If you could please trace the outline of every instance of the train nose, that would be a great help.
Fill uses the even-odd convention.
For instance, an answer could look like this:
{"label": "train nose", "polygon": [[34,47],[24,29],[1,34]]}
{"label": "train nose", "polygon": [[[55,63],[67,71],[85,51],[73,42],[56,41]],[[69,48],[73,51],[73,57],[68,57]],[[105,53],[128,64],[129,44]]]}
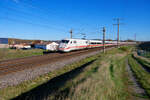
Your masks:
{"label": "train nose", "polygon": [[63,44],[65,43],[61,44],[60,43],[59,50],[64,50],[67,46],[67,44]]}
{"label": "train nose", "polygon": [[65,48],[66,46],[66,44],[60,44],[59,48]]}

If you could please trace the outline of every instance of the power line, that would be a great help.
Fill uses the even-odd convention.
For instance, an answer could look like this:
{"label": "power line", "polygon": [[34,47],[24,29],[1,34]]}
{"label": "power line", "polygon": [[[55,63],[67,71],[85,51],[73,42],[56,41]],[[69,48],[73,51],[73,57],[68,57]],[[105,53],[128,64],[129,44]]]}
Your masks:
{"label": "power line", "polygon": [[[13,21],[13,22],[19,22],[19,23],[22,23],[22,24],[25,23],[25,24],[36,25],[36,26],[44,27],[44,28],[52,28],[52,27],[50,27],[49,25],[36,24],[32,22],[29,22],[29,21],[24,21],[24,20],[22,21],[22,20],[14,19],[14,18],[10,18],[10,17],[3,17],[4,20],[6,20],[6,19],[10,21]],[[26,15],[32,15],[33,16],[33,14],[30,13],[27,13],[27,12],[23,12],[11,7],[8,7],[6,9],[10,10],[10,11],[13,11],[13,12],[15,11],[15,12],[21,12],[19,13],[19,16],[22,16],[17,18],[22,18],[23,19],[24,18],[26,20],[26,17],[25,17]],[[40,19],[44,19],[41,16],[36,16],[35,18],[38,18],[39,17]],[[24,14],[24,15],[20,15],[20,13],[22,14]],[[56,30],[60,30],[60,28]],[[6,13],[9,13],[9,12],[6,12]],[[47,19],[45,20],[47,22]],[[3,7],[4,9],[5,7]],[[8,14],[7,15],[8,16]],[[22,23],[22,22],[24,22]],[[25,15],[25,16],[24,15]],[[2,17],[1,17],[2,18]],[[54,25],[53,25],[54,26]],[[53,27],[54,28],[54,27]],[[56,29],[56,28],[55,28]],[[62,29],[61,30],[62,30]]]}
{"label": "power line", "polygon": [[[26,15],[28,17],[32,16],[36,16],[35,18],[39,18],[43,20],[45,20],[46,23],[48,19],[46,19],[40,16],[34,15],[33,14],[32,12],[32,14],[30,13],[24,12],[19,10],[15,8],[9,7],[5,8],[7,7],[2,7],[12,11],[14,12],[12,13],[16,12],[14,13],[19,13],[19,17],[20,16],[22,16],[18,18],[25,19],[25,20],[29,18],[26,18]],[[34,23],[32,22],[33,23],[29,22],[25,21],[27,22],[25,23],[32,24]],[[46,25],[46,28],[48,26],[49,28],[49,25]],[[7,18],[10,22],[10,18],[8,19],[7,17],[6,20]],[[37,24],[40,25],[41,27],[41,24]],[[7,13],[9,13],[8,11]],[[20,14],[21,14],[22,15],[20,15]],[[25,15],[25,16],[24,17],[24,15]],[[11,20],[12,22],[12,19]],[[15,20],[16,20],[16,19],[15,18]],[[19,22],[20,22],[20,21],[19,20]],[[54,24],[53,25],[54,27]],[[42,24],[42,26],[43,26],[43,25]],[[45,28],[45,25],[44,26]]]}
{"label": "power line", "polygon": [[[28,21],[26,21],[22,20],[24,21],[20,20],[14,18],[6,17],[7,18],[2,18],[2,19],[14,22],[16,22],[24,24],[29,24],[35,26],[41,27],[45,28],[50,29],[60,30],[63,31],[63,29],[51,27],[52,26],[41,24],[36,24],[32,22]],[[41,11],[42,11],[43,14],[43,10],[45,14],[45,11],[50,12],[47,8],[47,10],[42,9],[39,7],[35,7],[34,5],[30,4],[30,5],[24,2],[24,3],[21,4],[24,5],[26,7],[27,6],[33,9],[37,9]],[[29,13],[17,10],[14,8],[12,8],[13,10],[17,12],[21,12],[21,14],[23,14],[22,16],[23,16],[26,20],[26,17],[25,16],[27,16],[27,15],[31,15],[33,14]],[[37,16],[40,18],[45,20],[44,18],[40,17],[42,16]],[[49,14],[50,16],[50,13],[46,13]],[[10,8],[9,8],[10,10],[12,9]],[[46,18],[46,20],[46,22],[47,20]],[[60,17],[60,16],[59,15],[59,17]],[[22,17],[21,16],[21,18],[22,18]],[[37,18],[37,17],[36,16],[36,18]],[[71,36],[72,38],[72,35]],[[25,15],[24,16],[23,15]]]}
{"label": "power line", "polygon": [[[53,13],[54,15],[57,14],[51,11],[53,10],[50,11],[50,9],[44,9],[36,6],[30,3],[30,4],[26,2],[21,2],[21,3],[25,8],[27,6],[34,9],[39,9],[41,11],[46,11],[50,13],[46,13],[48,14]],[[57,16],[58,15],[56,15],[56,16]],[[59,17],[60,17],[60,16],[59,15]]]}
{"label": "power line", "polygon": [[72,35],[73,31],[71,28],[70,33],[70,37],[72,40]]}
{"label": "power line", "polygon": [[[47,22],[48,23],[48,21],[47,21],[48,19],[46,19],[40,16],[34,15],[30,13],[24,12],[9,7],[7,9],[13,11],[13,13],[17,13],[18,15],[17,16],[22,16],[17,18],[25,19],[25,20],[32,20],[26,17],[31,17],[31,16],[35,16],[34,19],[40,19],[40,20],[43,20],[42,22],[44,21],[44,22]],[[9,12],[6,12],[6,13],[9,13]],[[54,27],[54,24],[53,24]],[[19,13],[19,14],[18,13]],[[7,14],[8,15],[8,14]],[[21,15],[20,15],[21,14]],[[38,21],[39,22],[39,21]],[[56,26],[56,25],[55,26]]]}
{"label": "power line", "polygon": [[[23,17],[27,16],[30,17],[31,16],[35,16],[35,18],[39,18],[40,19],[48,21],[47,20],[49,19],[39,16],[40,15],[35,15],[32,13],[30,13],[18,10],[18,9],[10,7],[2,7],[6,10],[11,11],[14,13],[19,13],[19,17],[21,13]],[[26,16],[24,16],[24,15],[25,15]]]}
{"label": "power line", "polygon": [[[51,15],[50,13],[52,13],[49,9],[43,9],[34,5],[32,3],[29,4],[30,3],[22,2],[22,1],[19,1],[17,4],[23,5],[24,7],[32,8],[32,9],[38,9],[38,11],[42,11],[42,13],[46,13],[45,15],[48,15],[48,14]],[[25,16],[29,15],[29,16],[32,15],[33,16],[33,13],[27,13],[27,12],[20,11],[17,9],[11,7],[7,7],[9,10],[12,10],[17,12],[20,12],[21,14],[24,14],[22,15],[23,17],[26,19],[26,17]],[[36,16],[37,19],[39,17],[40,19],[44,19],[47,22],[47,19],[46,20],[43,18],[43,16],[41,17],[41,16],[34,15],[34,16]],[[48,12],[47,14],[46,12]],[[23,16],[23,15],[25,15],[25,16]],[[53,15],[54,15],[54,12]],[[57,16],[60,17],[60,16]],[[45,11],[47,11],[45,12]],[[43,11],[44,11],[44,12]],[[21,15],[20,16],[21,16]],[[55,15],[56,16],[56,15]],[[48,16],[49,17],[49,16]],[[22,18],[22,17],[21,18]]]}
{"label": "power line", "polygon": [[[53,13],[53,14],[50,14],[51,12],[49,11],[49,9],[46,9],[46,10],[39,7],[37,7],[31,4],[29,4],[25,2],[18,2],[17,4],[22,5],[22,8],[24,6],[24,7],[27,7],[32,9],[36,9],[36,11],[41,11],[42,13],[45,13],[45,14],[43,14],[43,15],[48,17],[48,19],[47,18],[45,19],[45,18],[43,18],[43,16],[41,17],[41,16],[33,15],[33,12],[32,13],[27,13],[27,12],[20,11],[17,9],[13,7],[13,8],[12,7],[7,7],[10,10],[12,11],[13,10],[13,13],[14,11],[19,12],[19,14],[23,14],[22,16],[25,18],[25,16],[29,15],[29,16],[36,16],[35,19],[39,18],[46,21],[45,22],[47,22],[47,20],[49,20],[50,17],[48,15],[52,16],[53,15],[59,17],[62,20],[62,17],[61,16],[57,16],[56,14]],[[6,7],[3,7],[3,8],[6,8]],[[46,12],[48,12],[47,14]],[[24,17],[23,15],[25,15]],[[18,8],[21,9],[21,8]],[[45,11],[47,11],[45,12]],[[21,16],[21,15],[20,15]],[[54,24],[53,25],[54,25]]]}
{"label": "power line", "polygon": [[103,53],[105,53],[105,34],[106,30],[104,26],[103,28]]}
{"label": "power line", "polygon": [[[21,2],[21,4],[25,7],[29,7],[33,9],[38,9],[38,11],[42,11],[43,14],[43,11],[46,15],[47,14],[51,16],[52,13],[53,15],[60,18],[61,20],[62,18],[62,17],[55,14],[57,13],[53,12],[55,10],[51,10],[46,8],[44,9],[40,7],[36,6],[31,3],[30,4],[26,2]],[[65,16],[64,18],[68,19],[67,20],[69,19]],[[46,10],[48,13],[45,13]],[[71,22],[73,22],[72,20]],[[48,17],[49,17],[49,16],[48,15]],[[83,25],[82,24],[82,26],[83,26]]]}
{"label": "power line", "polygon": [[[57,15],[54,11],[55,10],[45,9],[47,8],[44,9],[40,7],[36,6],[31,3],[30,4],[26,2],[19,2],[21,3],[17,3],[25,7],[27,7],[33,9],[37,9],[39,13],[40,10],[43,14],[44,12],[46,16],[47,15],[53,16],[51,15],[53,15],[61,19],[62,19],[62,17]],[[66,16],[65,17],[67,20]],[[46,11],[47,12],[45,12],[45,11]],[[49,17],[50,16],[48,16],[48,17]]]}
{"label": "power line", "polygon": [[117,23],[112,25],[117,25],[118,26],[117,35],[117,47],[119,47],[119,41],[120,41],[119,37],[120,33],[119,35],[120,22],[121,19],[119,18],[115,18],[117,19],[113,19],[117,21]]}
{"label": "power line", "polygon": [[0,17],[1,19],[13,22],[17,22],[23,24],[29,24],[33,26],[36,26],[44,28],[57,30],[61,31],[65,31],[63,29],[52,27],[47,25],[41,24],[37,24],[27,21],[19,20],[14,18],[4,17]]}

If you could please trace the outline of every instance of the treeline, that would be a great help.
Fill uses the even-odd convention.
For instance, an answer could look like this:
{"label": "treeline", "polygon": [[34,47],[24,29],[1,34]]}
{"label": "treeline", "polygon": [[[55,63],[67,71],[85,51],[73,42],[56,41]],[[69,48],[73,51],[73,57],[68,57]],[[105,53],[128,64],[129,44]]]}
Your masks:
{"label": "treeline", "polygon": [[39,43],[43,40],[31,40],[19,39],[9,38],[8,40],[8,44],[16,44],[25,43],[30,44]]}
{"label": "treeline", "polygon": [[139,45],[138,47],[143,50],[148,51],[150,51],[150,41],[146,42],[144,42],[140,44]]}

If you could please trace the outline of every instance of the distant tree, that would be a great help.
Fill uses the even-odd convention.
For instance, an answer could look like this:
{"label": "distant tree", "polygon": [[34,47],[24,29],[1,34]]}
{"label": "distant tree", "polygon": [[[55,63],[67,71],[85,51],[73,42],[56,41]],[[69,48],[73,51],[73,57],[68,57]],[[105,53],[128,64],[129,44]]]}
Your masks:
{"label": "distant tree", "polygon": [[105,41],[112,41],[112,39],[108,39]]}
{"label": "distant tree", "polygon": [[150,51],[150,41],[146,42],[144,42],[140,43],[138,47],[143,50]]}
{"label": "distant tree", "polygon": [[134,40],[128,39],[129,40],[124,40],[127,42],[134,42]]}
{"label": "distant tree", "polygon": [[41,43],[41,40],[35,40],[31,43],[34,44]]}

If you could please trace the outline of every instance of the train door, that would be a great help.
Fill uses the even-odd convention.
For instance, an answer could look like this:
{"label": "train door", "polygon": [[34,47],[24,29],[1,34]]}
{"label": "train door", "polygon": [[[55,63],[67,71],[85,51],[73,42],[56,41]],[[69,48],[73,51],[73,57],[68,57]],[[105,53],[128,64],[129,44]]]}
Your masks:
{"label": "train door", "polygon": [[77,42],[76,40],[71,41],[73,42],[73,50],[74,50],[78,49]]}
{"label": "train door", "polygon": [[91,42],[92,43],[89,39],[88,44],[88,48],[91,48],[91,44],[92,46]]}
{"label": "train door", "polygon": [[87,40],[85,45],[87,46],[84,48],[89,48],[89,44],[90,42],[91,41]]}
{"label": "train door", "polygon": [[68,45],[69,45],[70,52],[72,49],[73,45],[73,41],[70,41]]}
{"label": "train door", "polygon": [[75,40],[71,40],[69,43],[69,46],[70,50],[75,50],[76,48],[76,44]]}

